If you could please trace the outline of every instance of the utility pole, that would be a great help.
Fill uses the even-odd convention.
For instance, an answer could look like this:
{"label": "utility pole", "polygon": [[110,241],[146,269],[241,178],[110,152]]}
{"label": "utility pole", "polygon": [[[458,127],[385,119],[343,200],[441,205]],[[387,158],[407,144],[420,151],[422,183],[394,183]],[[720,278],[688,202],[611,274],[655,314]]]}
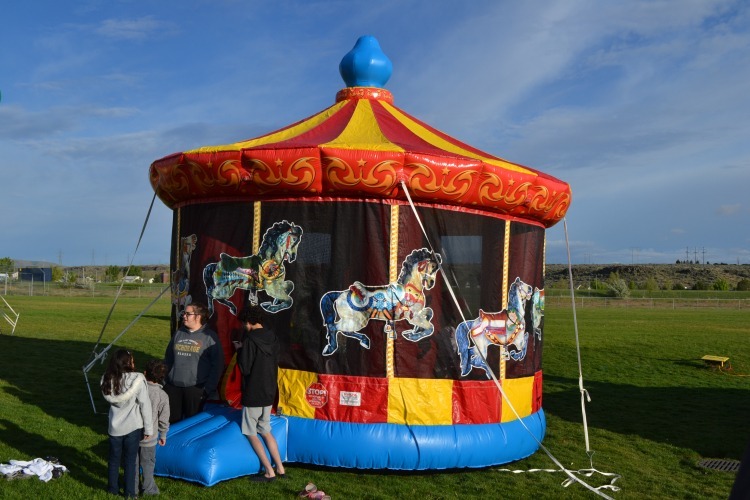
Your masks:
{"label": "utility pole", "polygon": [[702,253],[703,263],[705,266],[705,247],[702,248]]}
{"label": "utility pole", "polygon": [[636,257],[635,257],[640,250],[640,248],[638,247],[631,247],[631,264],[634,264],[635,262]]}
{"label": "utility pole", "polygon": [[685,257],[686,262],[689,261],[689,247],[686,247],[686,259]]}

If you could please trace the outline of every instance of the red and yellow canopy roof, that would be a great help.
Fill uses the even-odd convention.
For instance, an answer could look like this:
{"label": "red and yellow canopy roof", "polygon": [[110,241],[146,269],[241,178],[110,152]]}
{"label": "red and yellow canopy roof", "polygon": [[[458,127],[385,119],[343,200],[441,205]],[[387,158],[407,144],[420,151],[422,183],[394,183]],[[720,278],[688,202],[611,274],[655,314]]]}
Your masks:
{"label": "red and yellow canopy roof", "polygon": [[[549,228],[565,215],[571,200],[570,185],[553,177],[475,149],[429,126],[394,106],[391,93],[380,87],[351,85],[337,93],[335,104],[319,113],[282,129],[254,139],[217,146],[209,146],[174,154],[156,161],[150,167],[150,181],[159,198],[172,209],[185,203],[288,198],[339,197],[406,199],[402,180],[415,202],[442,203],[477,208],[537,222]],[[371,84],[370,80],[359,78],[351,81]]]}

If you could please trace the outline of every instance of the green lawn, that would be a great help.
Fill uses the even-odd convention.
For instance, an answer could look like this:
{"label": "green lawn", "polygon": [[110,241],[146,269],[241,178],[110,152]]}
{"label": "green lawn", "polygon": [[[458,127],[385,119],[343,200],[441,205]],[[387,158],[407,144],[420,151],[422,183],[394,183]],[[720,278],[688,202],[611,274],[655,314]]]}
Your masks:
{"label": "green lawn", "polygon": [[[747,417],[750,413],[750,314],[744,309],[583,308],[577,311],[585,387],[593,400],[587,405],[588,425],[594,467],[600,471],[620,474],[620,492],[605,492],[614,498],[727,498],[734,474],[703,469],[696,465],[701,458],[739,459],[750,437]],[[55,455],[71,472],[63,478],[44,483],[33,478],[0,483],[1,498],[106,498],[107,408],[95,385],[104,367],[97,365],[90,374],[98,413],[93,412],[82,372],[110,309],[112,298],[7,296],[8,301],[21,316],[14,337],[3,322],[0,346],[4,361],[0,366],[0,462]],[[563,474],[542,472],[513,474],[495,469],[554,469],[554,464],[542,450],[527,459],[500,467],[473,471],[410,472],[354,471],[290,464],[288,470],[292,480],[260,486],[239,478],[208,488],[182,481],[156,478],[164,498],[292,498],[310,480],[335,498],[381,499],[398,498],[594,498],[594,494],[577,484],[562,488]],[[590,468],[584,442],[572,313],[569,307],[553,305],[546,310],[544,357],[544,408],[549,422],[544,444],[566,467],[576,470]],[[139,368],[151,357],[161,357],[169,334],[169,299],[162,299],[118,341],[119,346],[134,350]],[[124,298],[118,304],[103,338],[106,346],[153,298]],[[732,374],[706,369],[699,358],[706,353],[731,357]],[[597,475],[585,480],[593,485],[606,484],[609,479]]]}

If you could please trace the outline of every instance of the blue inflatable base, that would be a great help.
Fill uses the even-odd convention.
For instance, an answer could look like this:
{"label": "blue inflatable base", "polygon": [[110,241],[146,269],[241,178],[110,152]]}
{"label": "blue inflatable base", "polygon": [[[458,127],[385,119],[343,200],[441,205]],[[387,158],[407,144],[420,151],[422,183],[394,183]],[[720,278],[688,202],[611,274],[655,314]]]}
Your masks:
{"label": "blue inflatable base", "polygon": [[[336,467],[366,469],[425,470],[487,467],[519,460],[536,452],[546,432],[545,413],[541,410],[520,420],[493,424],[429,426],[345,423],[281,416],[271,416],[272,432],[278,443],[280,453],[284,461]],[[258,473],[260,464],[247,439],[241,432],[241,411],[229,407],[209,406],[204,412],[171,426],[165,447],[157,446],[155,474],[195,482],[209,486],[221,481]]]}
{"label": "blue inflatable base", "polygon": [[537,451],[546,431],[545,413],[541,410],[520,420],[495,424],[428,426],[383,424],[356,424],[288,417],[288,461],[328,466],[366,469],[421,470],[486,467],[521,460]]}
{"label": "blue inflatable base", "polygon": [[[207,405],[204,412],[170,426],[165,446],[157,446],[155,475],[187,480],[210,486],[221,481],[259,473],[261,465],[248,440],[241,432],[241,411],[230,407]],[[271,416],[271,431],[277,442],[282,460],[287,461],[287,423],[284,417]]]}

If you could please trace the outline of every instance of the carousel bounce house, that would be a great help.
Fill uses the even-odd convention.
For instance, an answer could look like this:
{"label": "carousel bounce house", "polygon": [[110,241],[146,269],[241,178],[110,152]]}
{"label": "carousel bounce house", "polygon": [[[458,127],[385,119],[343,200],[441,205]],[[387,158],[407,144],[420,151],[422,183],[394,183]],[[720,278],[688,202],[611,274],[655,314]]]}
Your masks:
{"label": "carousel bounce house", "polygon": [[231,339],[241,328],[236,314],[249,304],[260,304],[282,344],[278,398],[272,427],[283,457],[291,462],[350,468],[414,470],[483,467],[516,461],[537,451],[547,427],[542,406],[542,375],[545,229],[563,219],[572,198],[568,184],[530,168],[482,152],[435,129],[399,109],[385,86],[393,67],[373,37],[364,36],[342,60],[339,68],[346,85],[329,108],[280,130],[250,140],[181,152],[153,162],[149,173],[154,192],[173,212],[172,251],[172,329],[176,328],[180,311],[191,302],[206,302],[211,314],[209,323],[222,340],[226,368],[219,405],[172,426],[166,447],[158,447],[157,474],[209,484],[259,471],[259,464],[239,426],[239,381]]}

